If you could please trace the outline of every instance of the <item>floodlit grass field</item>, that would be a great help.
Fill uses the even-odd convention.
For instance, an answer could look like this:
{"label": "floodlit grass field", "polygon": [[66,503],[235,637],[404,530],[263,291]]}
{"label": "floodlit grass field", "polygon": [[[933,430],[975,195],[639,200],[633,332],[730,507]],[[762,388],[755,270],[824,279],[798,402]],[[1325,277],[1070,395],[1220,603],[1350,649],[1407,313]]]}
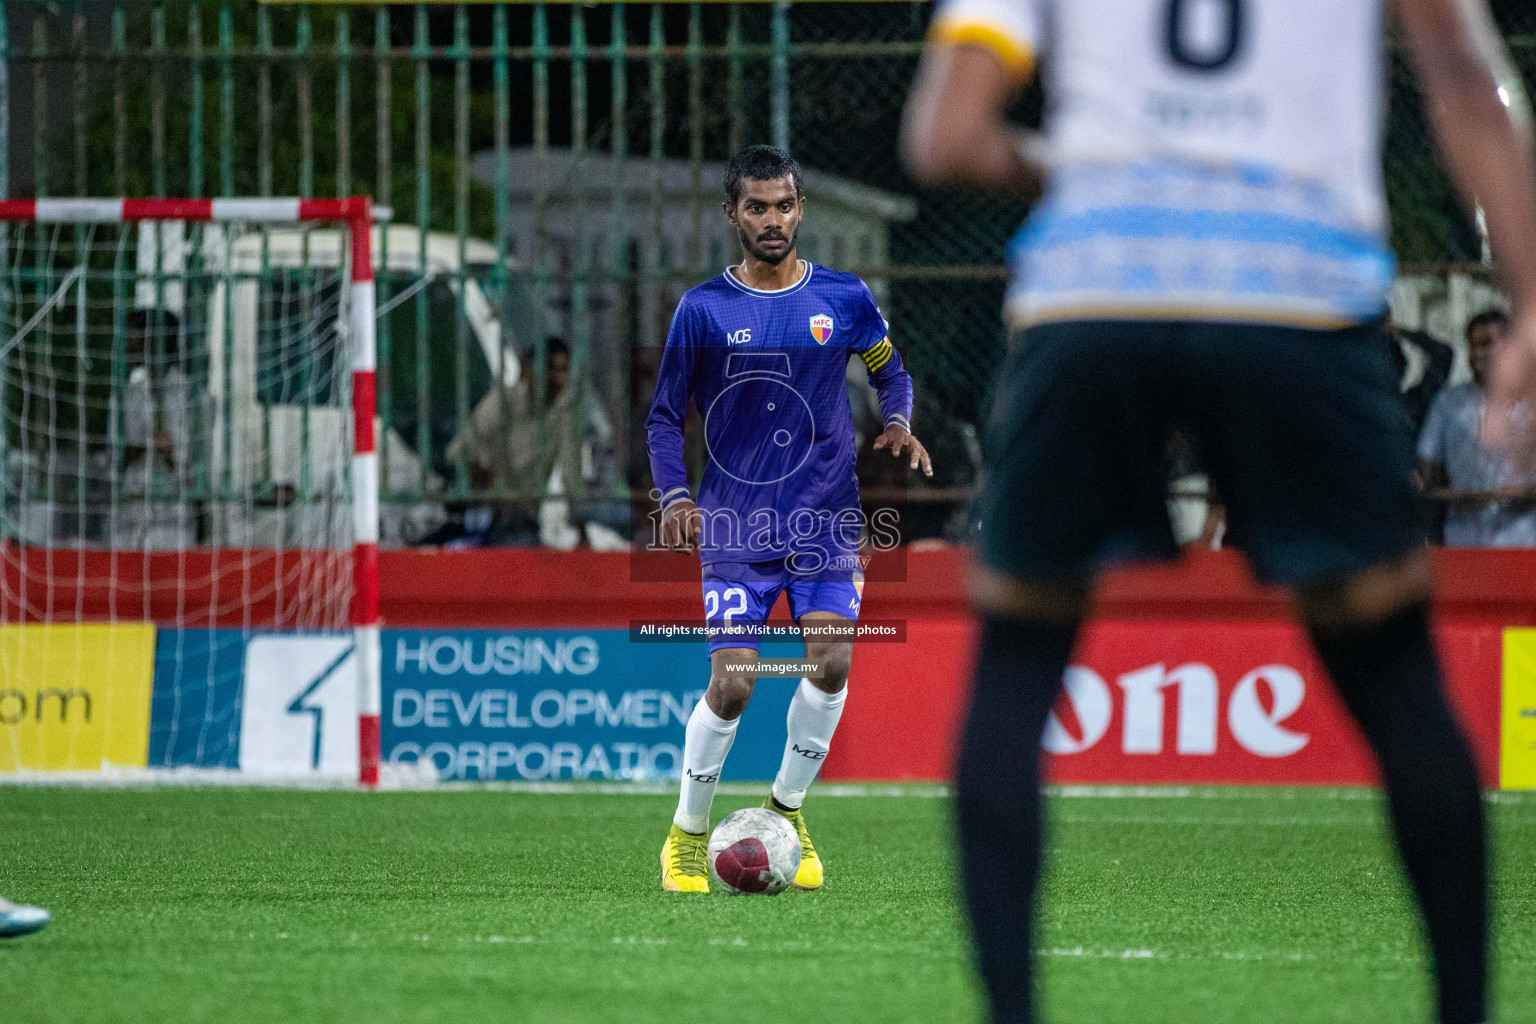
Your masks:
{"label": "floodlit grass field", "polygon": [[[974,1021],[978,1011],[952,894],[946,801],[929,796],[813,796],[807,813],[830,872],[824,891],[771,898],[681,897],[659,891],[657,857],[673,801],[664,795],[471,791],[372,794],[215,789],[102,790],[0,788],[0,892],[51,906],[56,924],[38,936],[0,945],[0,1018],[7,1022],[354,1021]],[[1380,802],[1360,792],[1209,790],[1182,795],[1063,795],[1051,801],[1057,827],[1041,957],[1050,1020],[1057,1022],[1428,1022],[1422,953],[1383,834]],[[1536,799],[1492,806],[1498,860],[1498,1019],[1505,1024],[1536,1020]],[[739,791],[717,801],[716,815],[757,801]]]}

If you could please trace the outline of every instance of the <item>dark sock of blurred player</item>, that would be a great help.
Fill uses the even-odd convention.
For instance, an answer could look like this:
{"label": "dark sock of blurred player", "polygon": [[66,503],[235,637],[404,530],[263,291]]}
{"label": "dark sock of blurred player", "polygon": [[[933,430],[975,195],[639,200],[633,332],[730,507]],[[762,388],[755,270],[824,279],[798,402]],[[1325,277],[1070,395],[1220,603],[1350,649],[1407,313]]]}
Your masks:
{"label": "dark sock of blurred player", "polygon": [[[1316,649],[1379,762],[1395,838],[1430,939],[1441,1024],[1479,1024],[1487,1019],[1487,905],[1485,836],[1479,781],[1467,744],[1446,703],[1429,623],[1430,571],[1411,524],[1407,438],[1379,332],[1393,275],[1380,153],[1385,10],[1382,0],[1238,0],[1202,5],[1172,0],[951,0],[939,8],[904,124],[905,158],[920,181],[1021,190],[1044,184],[1044,196],[1015,242],[1007,312],[1014,334],[993,417],[974,596],[983,621],[957,783],[961,868],[980,969],[997,1022],[1033,1021],[1032,932],[1041,856],[1040,763],[1019,747],[1040,737],[1084,618],[1093,575],[1110,559],[1173,555],[1158,452],[1171,426],[1190,426],[1201,436],[1235,536],[1261,579],[1290,586]],[[1463,195],[1480,204],[1514,315],[1490,385],[1485,439],[1525,456],[1534,445],[1520,402],[1536,399],[1536,199],[1529,107],[1482,0],[1394,0],[1442,147]],[[1049,115],[1042,139],[1008,125],[1004,112],[1044,48]]]}

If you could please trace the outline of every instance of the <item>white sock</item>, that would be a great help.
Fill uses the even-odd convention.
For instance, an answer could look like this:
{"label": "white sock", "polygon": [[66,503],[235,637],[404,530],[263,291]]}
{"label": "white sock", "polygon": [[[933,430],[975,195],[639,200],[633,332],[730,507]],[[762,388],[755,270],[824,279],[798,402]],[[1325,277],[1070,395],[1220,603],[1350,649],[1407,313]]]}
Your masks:
{"label": "white sock", "polygon": [[847,686],[835,694],[829,694],[816,687],[807,679],[802,679],[791,702],[787,717],[788,736],[781,766],[772,788],[773,798],[782,806],[793,809],[800,807],[811,784],[818,774],[844,707],[847,694]]}
{"label": "white sock", "polygon": [[725,720],[714,713],[702,697],[694,708],[686,727],[682,778],[678,808],[674,816],[674,823],[684,830],[694,834],[708,831],[710,808],[726,758],[735,737],[739,719]]}

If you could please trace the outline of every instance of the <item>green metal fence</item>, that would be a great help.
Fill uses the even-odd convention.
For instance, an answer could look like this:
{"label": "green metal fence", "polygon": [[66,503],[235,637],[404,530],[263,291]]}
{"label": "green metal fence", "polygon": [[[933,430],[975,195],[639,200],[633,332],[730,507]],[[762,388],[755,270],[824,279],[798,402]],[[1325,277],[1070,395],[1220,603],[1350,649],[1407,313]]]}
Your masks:
{"label": "green metal fence", "polygon": [[[894,149],[900,111],[932,5],[928,3],[313,4],[78,1],[8,4],[0,12],[0,193],[12,195],[370,195],[392,215],[380,278],[381,415],[403,449],[431,469],[407,486],[385,479],[391,499],[402,501],[538,495],[547,484],[548,459],[526,475],[480,471],[447,453],[495,382],[519,372],[546,379],[550,336],[568,340],[576,412],[561,422],[580,435],[581,492],[625,499],[650,487],[639,428],[668,315],[682,289],[722,268],[732,249],[717,208],[722,161],[743,144],[767,140],[791,149],[811,173],[804,247],[809,257],[861,274],[878,294],[917,382],[922,430],[943,454],[941,488],[970,485],[967,453],[1002,349],[1003,246],[1025,211],[1021,204],[916,189],[900,170]],[[1477,262],[1482,250],[1439,169],[1405,62],[1392,59],[1388,165],[1397,249],[1408,265]],[[1536,69],[1536,17],[1523,4],[1503,21],[1519,62]],[[1038,118],[1041,97],[1031,93],[1019,106],[1022,119]],[[550,394],[536,386],[528,397],[538,413]]]}

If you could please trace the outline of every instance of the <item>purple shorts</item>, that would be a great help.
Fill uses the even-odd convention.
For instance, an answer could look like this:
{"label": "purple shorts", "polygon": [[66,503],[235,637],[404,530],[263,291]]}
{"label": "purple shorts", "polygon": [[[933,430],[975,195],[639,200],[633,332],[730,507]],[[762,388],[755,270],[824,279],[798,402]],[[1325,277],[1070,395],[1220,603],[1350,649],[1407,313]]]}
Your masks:
{"label": "purple shorts", "polygon": [[858,573],[838,573],[815,577],[798,576],[787,572],[777,579],[741,580],[761,573],[739,571],[746,567],[722,564],[703,566],[703,598],[709,632],[708,652],[729,648],[760,649],[762,629],[781,593],[787,593],[791,617],[797,620],[809,611],[833,612],[856,622],[862,597],[863,577]]}

